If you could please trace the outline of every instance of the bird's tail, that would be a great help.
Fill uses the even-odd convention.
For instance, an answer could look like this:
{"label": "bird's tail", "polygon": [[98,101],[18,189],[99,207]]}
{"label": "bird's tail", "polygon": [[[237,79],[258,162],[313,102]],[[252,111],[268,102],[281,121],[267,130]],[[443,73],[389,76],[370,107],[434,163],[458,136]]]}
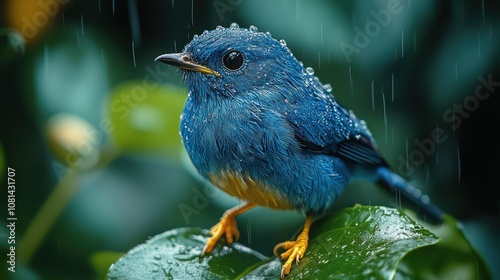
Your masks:
{"label": "bird's tail", "polygon": [[412,186],[409,182],[386,167],[379,167],[377,170],[377,183],[389,190],[398,194],[407,201],[418,207],[417,213],[427,221],[434,222],[442,222],[445,213],[435,205],[430,202],[430,198],[418,189]]}

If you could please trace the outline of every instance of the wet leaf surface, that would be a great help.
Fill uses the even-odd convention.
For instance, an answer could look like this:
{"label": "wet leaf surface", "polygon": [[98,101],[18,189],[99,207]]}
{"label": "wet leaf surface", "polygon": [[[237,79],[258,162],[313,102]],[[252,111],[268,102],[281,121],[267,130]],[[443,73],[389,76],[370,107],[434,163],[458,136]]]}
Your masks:
{"label": "wet leaf surface", "polygon": [[[402,257],[412,250],[437,243],[438,237],[412,220],[403,212],[388,208],[357,205],[320,219],[313,224],[310,236],[309,248],[300,264],[293,267],[288,279],[357,279],[361,278],[390,279],[396,274],[397,266]],[[108,273],[108,279],[195,279],[201,277],[205,279],[278,279],[282,263],[277,258],[267,259],[260,254],[239,244],[228,246],[220,241],[213,253],[203,258],[199,257],[208,236],[208,231],[192,228],[182,228],[169,231],[154,237],[133,249],[111,267]]]}
{"label": "wet leaf surface", "polygon": [[145,243],[134,248],[109,268],[107,279],[118,279],[232,279],[241,273],[253,264],[263,260],[264,256],[248,248],[236,243],[230,246],[220,241],[212,253],[202,258],[199,256],[209,235],[208,231],[195,228],[180,228],[165,232],[150,239]]}

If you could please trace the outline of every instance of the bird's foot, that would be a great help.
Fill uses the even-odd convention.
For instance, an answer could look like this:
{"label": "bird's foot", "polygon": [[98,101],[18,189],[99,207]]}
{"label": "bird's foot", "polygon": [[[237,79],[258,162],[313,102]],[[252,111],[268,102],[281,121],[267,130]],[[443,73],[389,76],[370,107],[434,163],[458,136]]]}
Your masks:
{"label": "bird's foot", "polygon": [[312,218],[308,217],[304,226],[304,228],[295,241],[288,241],[282,242],[276,245],[273,250],[275,255],[277,255],[277,250],[282,248],[286,251],[280,255],[281,260],[286,260],[285,264],[283,264],[281,272],[281,280],[290,272],[294,259],[297,265],[303,257],[305,253],[308,246],[309,235],[309,231]]}
{"label": "bird's foot", "polygon": [[240,235],[238,230],[236,221],[235,216],[230,213],[225,213],[217,224],[211,228],[210,232],[212,236],[208,240],[202,252],[202,257],[207,253],[212,252],[219,239],[224,235],[227,243],[232,244],[234,240],[238,240]]}
{"label": "bird's foot", "polygon": [[212,236],[208,240],[201,254],[202,258],[205,254],[212,252],[219,239],[224,235],[226,239],[227,243],[232,244],[235,240],[239,239],[240,234],[237,228],[237,225],[235,217],[243,213],[256,206],[255,204],[251,203],[247,203],[240,205],[226,211],[223,215],[219,222],[215,226],[211,228],[210,232]]}

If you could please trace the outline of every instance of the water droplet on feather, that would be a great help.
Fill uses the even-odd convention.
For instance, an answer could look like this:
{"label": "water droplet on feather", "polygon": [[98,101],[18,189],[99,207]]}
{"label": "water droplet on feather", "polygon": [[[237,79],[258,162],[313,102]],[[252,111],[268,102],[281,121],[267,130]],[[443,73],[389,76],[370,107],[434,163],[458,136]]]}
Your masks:
{"label": "water droplet on feather", "polygon": [[331,93],[332,91],[332,86],[330,84],[327,84],[323,85],[323,87],[327,92]]}

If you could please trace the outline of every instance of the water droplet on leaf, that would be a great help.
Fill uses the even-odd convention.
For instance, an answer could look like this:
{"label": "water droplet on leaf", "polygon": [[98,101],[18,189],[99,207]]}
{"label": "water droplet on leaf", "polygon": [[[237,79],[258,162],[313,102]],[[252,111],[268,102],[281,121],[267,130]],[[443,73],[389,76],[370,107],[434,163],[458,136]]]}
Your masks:
{"label": "water droplet on leaf", "polygon": [[256,26],[252,25],[249,27],[249,31],[254,33],[258,32],[258,28]]}
{"label": "water droplet on leaf", "polygon": [[237,29],[239,28],[239,25],[236,23],[234,22],[230,24],[230,29],[234,29],[232,30]]}
{"label": "water droplet on leaf", "polygon": [[314,75],[314,69],[311,67],[307,67],[306,70],[309,75]]}

